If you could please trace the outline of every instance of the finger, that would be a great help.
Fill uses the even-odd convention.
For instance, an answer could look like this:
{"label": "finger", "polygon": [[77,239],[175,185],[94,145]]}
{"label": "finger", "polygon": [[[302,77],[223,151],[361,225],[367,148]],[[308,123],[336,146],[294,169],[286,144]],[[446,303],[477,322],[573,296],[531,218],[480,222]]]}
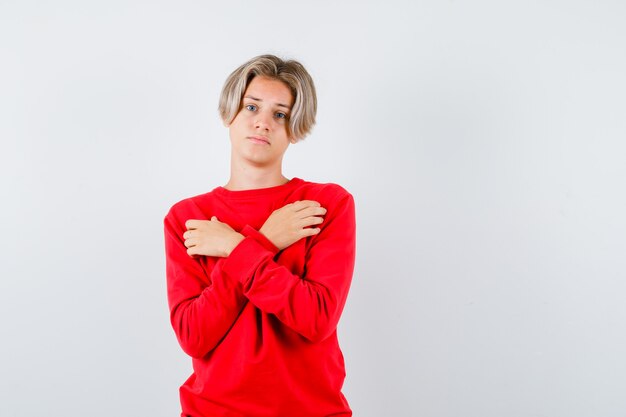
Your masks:
{"label": "finger", "polygon": [[189,239],[196,238],[200,235],[200,231],[197,229],[192,229],[185,232],[184,231],[183,238],[185,239]]}
{"label": "finger", "polygon": [[305,237],[313,236],[319,234],[321,230],[320,228],[306,228],[302,229],[302,236]]}
{"label": "finger", "polygon": [[293,203],[293,207],[292,207],[295,211],[299,211],[306,208],[311,207],[318,207],[322,205],[318,202],[313,200],[300,200],[302,201],[297,201]]}
{"label": "finger", "polygon": [[322,217],[317,216],[313,217],[307,218],[311,223],[309,224],[316,224],[314,225],[320,224],[324,222],[324,218]]}
{"label": "finger", "polygon": [[312,206],[301,210],[296,213],[302,218],[303,218],[311,216],[322,216],[326,214],[327,213],[327,209],[323,207],[319,206]]}
{"label": "finger", "polygon": [[222,222],[215,216],[212,216],[210,221],[213,222],[221,223],[223,224],[227,224]]}
{"label": "finger", "polygon": [[308,226],[317,225],[323,223],[324,219],[324,218],[316,216],[312,216],[304,219],[301,219],[297,224],[299,228],[304,229],[302,228],[307,228]]}
{"label": "finger", "polygon": [[185,222],[185,226],[188,230],[197,228],[201,222],[201,220],[191,219],[190,219]]}
{"label": "finger", "polygon": [[189,239],[186,239],[184,243],[184,245],[188,248],[195,246],[196,246],[197,242],[197,239],[193,238]]}

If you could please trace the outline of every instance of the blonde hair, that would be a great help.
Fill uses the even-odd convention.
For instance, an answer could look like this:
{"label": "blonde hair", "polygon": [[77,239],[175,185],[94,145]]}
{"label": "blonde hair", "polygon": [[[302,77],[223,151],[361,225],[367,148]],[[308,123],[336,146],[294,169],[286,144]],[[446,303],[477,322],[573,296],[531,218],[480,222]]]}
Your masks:
{"label": "blonde hair", "polygon": [[239,67],[230,74],[225,83],[221,93],[218,107],[220,115],[225,124],[230,125],[240,110],[242,98],[249,84],[254,77],[261,76],[280,81],[289,87],[294,99],[288,123],[288,133],[294,142],[301,140],[311,131],[315,123],[317,107],[317,101],[315,87],[311,77],[302,64],[294,60],[284,60],[273,55],[266,54],[253,58]]}

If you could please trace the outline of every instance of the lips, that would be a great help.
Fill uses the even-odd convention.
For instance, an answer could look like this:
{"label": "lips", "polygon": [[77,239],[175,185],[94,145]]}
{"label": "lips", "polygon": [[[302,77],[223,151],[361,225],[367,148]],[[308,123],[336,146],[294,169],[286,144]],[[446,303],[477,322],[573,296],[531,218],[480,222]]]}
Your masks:
{"label": "lips", "polygon": [[254,135],[255,136],[250,136],[247,138],[251,140],[254,142],[263,144],[264,143],[269,145],[270,143],[268,139],[266,137],[262,136]]}

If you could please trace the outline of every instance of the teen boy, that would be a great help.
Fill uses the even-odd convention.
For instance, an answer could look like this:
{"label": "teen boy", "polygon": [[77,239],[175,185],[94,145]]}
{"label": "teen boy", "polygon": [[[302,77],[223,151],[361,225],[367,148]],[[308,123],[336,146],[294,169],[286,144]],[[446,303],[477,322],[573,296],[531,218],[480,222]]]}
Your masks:
{"label": "teen boy", "polygon": [[344,362],[337,340],[336,327],[346,300],[353,272],[355,256],[355,211],[353,196],[339,185],[312,183],[296,177],[289,179],[282,174],[282,159],[289,145],[305,137],[314,126],[317,102],[313,81],[303,66],[295,60],[285,61],[273,55],[263,55],[254,58],[236,69],[227,79],[220,98],[219,112],[229,130],[231,145],[230,181],[207,193],[183,200],[173,206],[164,220],[165,232],[168,299],[173,329],[183,350],[193,358],[193,373],[180,389],[182,416],[205,417],[266,417],[351,416],[352,412],[341,390],[345,375]]}

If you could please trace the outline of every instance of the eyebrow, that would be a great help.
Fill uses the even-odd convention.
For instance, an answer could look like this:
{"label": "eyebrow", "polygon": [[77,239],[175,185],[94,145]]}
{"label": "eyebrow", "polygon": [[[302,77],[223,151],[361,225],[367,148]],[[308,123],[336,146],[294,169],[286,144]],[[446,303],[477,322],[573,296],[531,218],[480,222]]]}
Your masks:
{"label": "eyebrow", "polygon": [[[246,98],[248,98],[257,101],[261,102],[264,100],[248,95],[247,95],[243,97]],[[277,103],[277,106],[282,107],[289,109],[291,109],[291,107],[285,104],[279,103]]]}

